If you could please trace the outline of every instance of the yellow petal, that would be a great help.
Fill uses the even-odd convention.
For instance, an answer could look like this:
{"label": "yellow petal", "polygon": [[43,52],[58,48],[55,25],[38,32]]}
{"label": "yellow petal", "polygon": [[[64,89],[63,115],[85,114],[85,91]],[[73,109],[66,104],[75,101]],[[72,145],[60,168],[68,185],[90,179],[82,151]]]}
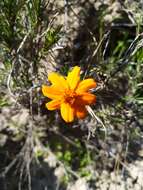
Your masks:
{"label": "yellow petal", "polygon": [[61,92],[58,88],[53,87],[49,86],[51,87],[44,85],[42,85],[42,91],[43,95],[51,99],[60,99],[62,97],[62,93]]}
{"label": "yellow petal", "polygon": [[78,106],[75,110],[75,113],[77,117],[77,118],[82,119],[86,117],[87,113],[87,111],[85,107],[83,106],[79,107]]}
{"label": "yellow petal", "polygon": [[94,104],[96,101],[96,96],[90,93],[83,93],[76,99],[78,100],[76,100],[79,105],[80,102],[81,106],[83,103],[83,105],[87,105]]}
{"label": "yellow petal", "polygon": [[50,73],[48,76],[48,80],[55,86],[61,89],[61,90],[68,89],[68,84],[64,77],[54,72]]}
{"label": "yellow petal", "polygon": [[46,106],[48,110],[53,110],[61,108],[60,107],[61,100],[57,99],[55,100],[53,100],[47,103],[46,102]]}
{"label": "yellow petal", "polygon": [[68,73],[67,80],[67,81],[69,85],[70,89],[74,90],[77,86],[80,80],[80,67],[76,66],[75,66],[72,71]]}
{"label": "yellow petal", "polygon": [[78,86],[76,91],[79,92],[85,92],[91,89],[91,88],[95,88],[96,86],[96,82],[92,79],[88,78],[90,79],[86,79],[80,82]]}
{"label": "yellow petal", "polygon": [[69,103],[62,103],[61,106],[61,115],[63,119],[67,122],[72,122],[74,119],[74,110],[70,105]]}

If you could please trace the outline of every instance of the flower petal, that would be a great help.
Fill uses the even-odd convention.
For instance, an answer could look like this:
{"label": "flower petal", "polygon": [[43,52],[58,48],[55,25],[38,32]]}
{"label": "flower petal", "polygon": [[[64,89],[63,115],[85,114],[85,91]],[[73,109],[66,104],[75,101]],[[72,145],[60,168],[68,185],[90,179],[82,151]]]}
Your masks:
{"label": "flower petal", "polygon": [[80,106],[82,107],[77,107],[75,110],[75,114],[77,117],[77,118],[81,119],[85,118],[87,114],[87,110],[86,110],[85,106]]}
{"label": "flower petal", "polygon": [[84,92],[86,93],[81,93],[77,99],[76,100],[76,104],[81,105],[87,105],[94,104],[96,101],[96,96],[90,93],[88,93]]}
{"label": "flower petal", "polygon": [[85,92],[91,89],[91,88],[95,88],[96,87],[96,83],[93,79],[89,78],[90,79],[86,79],[80,82],[78,86],[76,91],[79,92]]}
{"label": "flower petal", "polygon": [[61,108],[60,107],[61,100],[57,99],[55,100],[53,100],[47,103],[46,102],[46,106],[48,110],[53,110]]}
{"label": "flower petal", "polygon": [[74,119],[74,110],[70,105],[69,103],[62,103],[61,106],[61,115],[63,119],[67,122],[72,122]]}
{"label": "flower petal", "polygon": [[80,80],[80,67],[76,66],[75,66],[72,71],[68,73],[67,80],[67,81],[69,85],[70,89],[74,90],[77,86]]}
{"label": "flower petal", "polygon": [[51,87],[44,85],[42,85],[42,91],[43,95],[51,99],[60,99],[62,97],[62,93],[61,92],[58,88],[53,87],[49,86]]}
{"label": "flower petal", "polygon": [[68,84],[64,77],[54,72],[53,72],[48,75],[48,79],[54,86],[59,87],[62,91],[62,89],[65,90],[63,89],[68,89]]}

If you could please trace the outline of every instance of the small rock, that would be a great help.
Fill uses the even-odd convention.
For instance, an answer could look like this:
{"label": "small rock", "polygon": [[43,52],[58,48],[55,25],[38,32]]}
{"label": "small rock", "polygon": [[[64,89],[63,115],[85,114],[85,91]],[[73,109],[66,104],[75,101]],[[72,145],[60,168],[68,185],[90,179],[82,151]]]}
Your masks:
{"label": "small rock", "polygon": [[48,163],[49,166],[53,168],[56,167],[57,161],[55,155],[51,153],[49,153],[48,157],[43,160]]}
{"label": "small rock", "polygon": [[81,178],[77,180],[74,185],[68,187],[67,190],[89,190],[88,186],[85,179],[83,178]]}
{"label": "small rock", "polygon": [[7,139],[7,135],[1,134],[0,135],[0,147],[3,147],[5,144]]}
{"label": "small rock", "polygon": [[19,113],[15,115],[11,118],[12,122],[16,123],[18,126],[25,126],[27,124],[29,117],[29,113],[27,109],[22,109]]}
{"label": "small rock", "polygon": [[58,166],[60,167],[56,168],[54,173],[55,175],[59,180],[60,182],[61,180],[64,176],[65,175],[65,171],[64,167]]}

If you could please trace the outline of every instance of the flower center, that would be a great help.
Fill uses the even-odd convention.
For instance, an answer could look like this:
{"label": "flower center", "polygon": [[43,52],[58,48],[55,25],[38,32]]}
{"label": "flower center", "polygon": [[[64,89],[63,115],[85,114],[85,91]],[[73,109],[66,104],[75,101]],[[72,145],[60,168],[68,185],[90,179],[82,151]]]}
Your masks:
{"label": "flower center", "polygon": [[70,89],[68,90],[66,90],[64,94],[64,101],[70,103],[68,104],[73,104],[77,95],[76,92]]}

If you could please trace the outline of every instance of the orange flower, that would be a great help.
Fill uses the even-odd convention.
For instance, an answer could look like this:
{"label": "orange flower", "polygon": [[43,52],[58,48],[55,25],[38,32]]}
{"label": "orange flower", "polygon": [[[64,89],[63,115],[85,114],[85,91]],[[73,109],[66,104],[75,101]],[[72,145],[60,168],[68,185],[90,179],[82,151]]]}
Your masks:
{"label": "orange flower", "polygon": [[89,90],[96,87],[96,82],[91,78],[80,81],[80,67],[76,66],[75,66],[71,72],[69,72],[67,77],[65,78],[57,73],[53,72],[49,74],[48,79],[52,84],[51,86],[42,85],[42,89],[43,95],[53,100],[45,104],[48,110],[53,110],[60,109],[62,118],[67,122],[72,122],[74,119],[76,117],[80,119],[85,117],[87,113],[86,106],[95,103],[96,99],[96,96],[90,93]]}

